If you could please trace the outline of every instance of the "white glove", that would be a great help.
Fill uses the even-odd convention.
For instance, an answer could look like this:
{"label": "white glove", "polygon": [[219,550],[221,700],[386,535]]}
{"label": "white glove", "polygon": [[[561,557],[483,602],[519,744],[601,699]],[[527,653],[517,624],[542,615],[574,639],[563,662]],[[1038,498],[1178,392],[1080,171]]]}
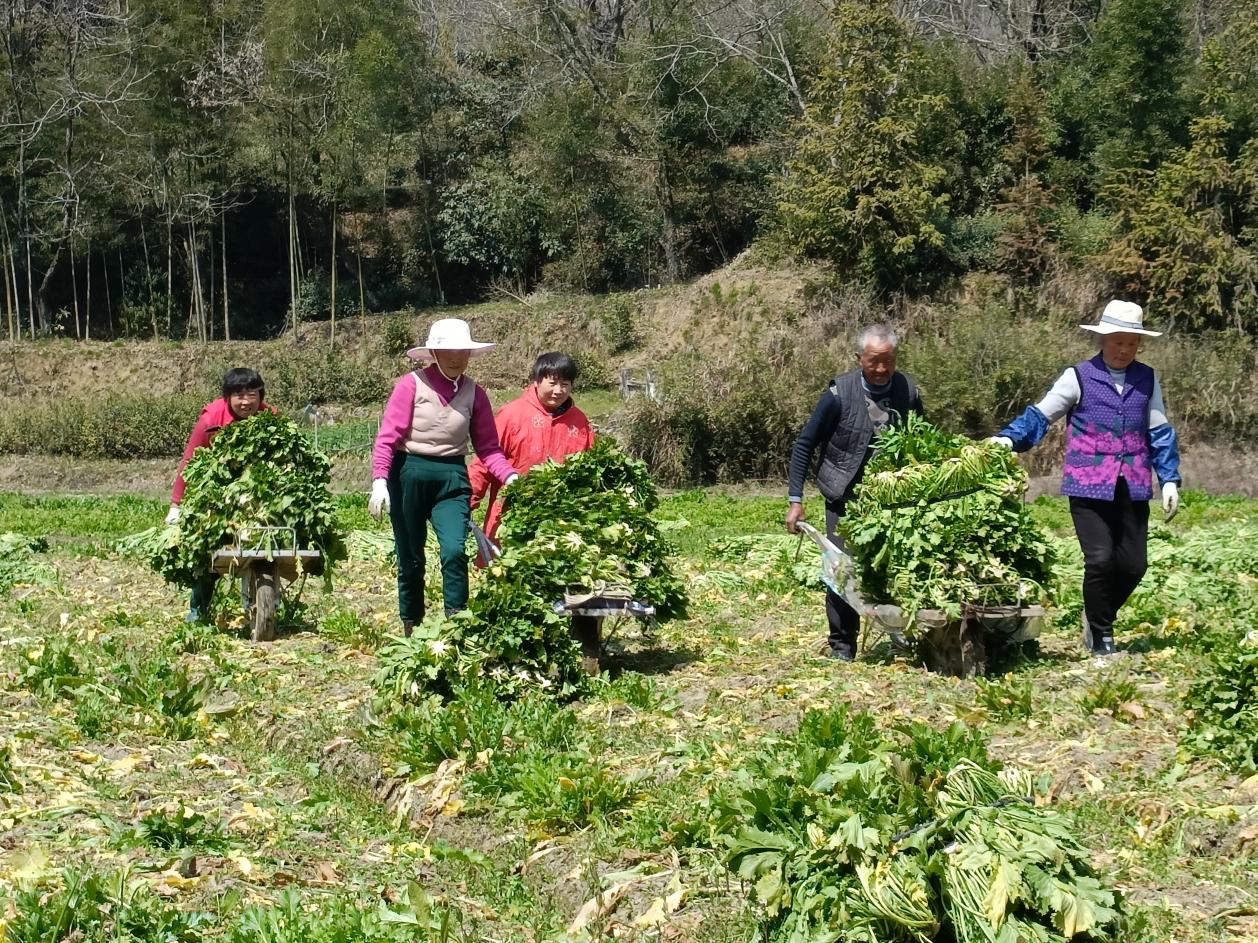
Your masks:
{"label": "white glove", "polygon": [[390,508],[390,501],[387,480],[382,478],[374,479],[368,504],[368,510],[373,518],[379,519],[382,512],[388,512]]}
{"label": "white glove", "polygon": [[989,437],[985,441],[989,443],[1000,445],[1008,449],[1012,450],[1013,446],[1013,442],[1011,438],[997,435]]}
{"label": "white glove", "polygon": [[1162,504],[1166,521],[1170,521],[1177,513],[1179,506],[1179,493],[1177,483],[1173,482],[1162,484]]}
{"label": "white glove", "polygon": [[504,489],[509,486],[515,481],[519,478],[518,473],[512,473],[508,477],[503,484]]}
{"label": "white glove", "polygon": [[165,524],[170,525],[174,525],[178,523],[181,513],[181,509],[179,504],[172,503],[165,518]]}

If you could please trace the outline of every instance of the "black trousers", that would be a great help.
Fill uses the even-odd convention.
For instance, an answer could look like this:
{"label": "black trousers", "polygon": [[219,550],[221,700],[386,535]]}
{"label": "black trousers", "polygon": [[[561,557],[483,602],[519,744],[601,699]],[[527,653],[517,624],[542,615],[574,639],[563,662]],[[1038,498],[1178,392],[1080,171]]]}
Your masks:
{"label": "black trousers", "polygon": [[[859,614],[840,596],[827,588],[826,595],[826,606],[829,629],[829,644],[832,649],[840,646],[848,649],[854,653],[859,631],[860,619]],[[846,550],[843,539],[835,533],[836,524],[843,515],[846,507],[846,500],[826,501],[826,530],[829,537],[839,549]]]}
{"label": "black trousers", "polygon": [[1069,500],[1071,514],[1084,559],[1083,595],[1086,618],[1094,635],[1112,636],[1112,627],[1118,611],[1139,584],[1147,568],[1147,542],[1149,511],[1149,501],[1133,501],[1125,479],[1119,477],[1113,501],[1071,496]]}

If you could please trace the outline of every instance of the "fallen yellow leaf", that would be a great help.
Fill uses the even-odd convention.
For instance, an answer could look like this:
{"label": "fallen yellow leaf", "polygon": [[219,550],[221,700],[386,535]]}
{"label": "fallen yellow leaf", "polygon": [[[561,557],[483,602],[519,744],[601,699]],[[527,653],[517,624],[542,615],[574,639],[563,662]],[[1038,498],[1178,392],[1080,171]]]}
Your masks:
{"label": "fallen yellow leaf", "polygon": [[242,874],[247,877],[251,875],[255,869],[251,861],[243,855],[233,854],[228,857]]}
{"label": "fallen yellow leaf", "polygon": [[20,886],[26,886],[37,882],[53,870],[49,858],[40,846],[35,845],[29,851],[16,853],[12,858],[13,866],[7,873],[8,879]]}
{"label": "fallen yellow leaf", "polygon": [[652,902],[649,908],[633,920],[633,925],[640,927],[654,927],[663,923],[668,919],[665,910],[665,903],[663,898],[657,897]]}

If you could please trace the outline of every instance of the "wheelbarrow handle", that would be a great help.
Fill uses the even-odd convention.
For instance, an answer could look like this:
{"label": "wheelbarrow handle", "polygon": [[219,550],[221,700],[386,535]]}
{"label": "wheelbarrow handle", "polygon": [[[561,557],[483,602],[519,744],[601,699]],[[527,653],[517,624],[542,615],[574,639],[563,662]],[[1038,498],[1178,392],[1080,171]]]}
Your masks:
{"label": "wheelbarrow handle", "polygon": [[501,549],[497,543],[491,539],[475,521],[470,521],[470,528],[482,558],[488,563],[494,560],[501,555]]}

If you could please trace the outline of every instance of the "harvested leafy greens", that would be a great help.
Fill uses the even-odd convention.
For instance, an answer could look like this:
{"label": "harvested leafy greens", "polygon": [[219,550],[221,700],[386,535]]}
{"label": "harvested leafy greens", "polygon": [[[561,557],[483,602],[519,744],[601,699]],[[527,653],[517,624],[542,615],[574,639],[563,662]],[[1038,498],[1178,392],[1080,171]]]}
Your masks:
{"label": "harvested leafy greens", "polygon": [[506,505],[499,533],[503,554],[488,566],[473,589],[467,610],[446,621],[432,620],[381,652],[377,686],[392,696],[413,697],[429,691],[446,697],[460,685],[488,677],[505,697],[538,688],[560,697],[576,692],[583,681],[579,648],[570,633],[570,617],[552,608],[571,589],[592,592],[616,585],[628,589],[635,599],[655,605],[659,620],[682,615],[685,605],[684,588],[667,563],[669,549],[650,513],[658,504],[657,492],[642,463],[626,457],[610,438],[602,437],[588,451],[568,456],[562,464],[547,461],[506,489]]}
{"label": "harvested leafy greens", "polygon": [[749,884],[767,923],[764,939],[780,943],[847,941],[866,943],[996,943],[1130,940],[1140,938],[1127,924],[1122,900],[1098,876],[1069,816],[1046,806],[1047,780],[1035,783],[1027,773],[1001,768],[989,758],[982,736],[957,724],[942,732],[915,722],[886,735],[878,730],[871,715],[842,708],[807,713],[796,736],[761,751],[714,800],[715,843],[725,848],[727,867]]}
{"label": "harvested leafy greens", "polygon": [[957,615],[965,604],[998,605],[1043,599],[1051,577],[1053,554],[1049,540],[1028,513],[1022,500],[1028,477],[1007,448],[945,433],[918,416],[910,416],[905,424],[883,431],[876,441],[875,452],[838,527],[856,564],[859,587],[868,600],[895,603],[910,613],[927,607]]}
{"label": "harvested leafy greens", "polygon": [[[330,463],[292,421],[265,411],[229,425],[219,432],[209,447],[197,450],[183,471],[187,485],[176,535],[152,540],[155,551],[150,562],[154,569],[171,582],[189,585],[208,567],[213,551],[234,542],[263,549],[318,549],[326,572],[332,563],[346,558],[346,547],[336,525],[336,506],[329,491]],[[290,528],[294,534],[278,536],[257,530],[264,527]]]}

